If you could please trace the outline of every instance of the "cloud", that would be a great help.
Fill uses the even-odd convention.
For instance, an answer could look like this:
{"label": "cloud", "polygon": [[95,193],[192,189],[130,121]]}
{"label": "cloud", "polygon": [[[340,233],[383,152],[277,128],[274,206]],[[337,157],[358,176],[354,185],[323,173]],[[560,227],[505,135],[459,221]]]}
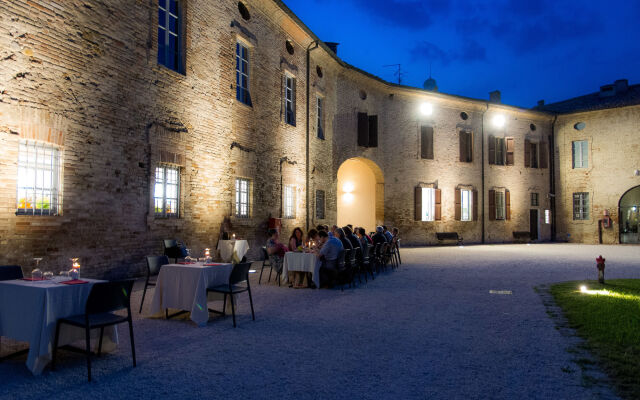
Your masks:
{"label": "cloud", "polygon": [[418,43],[412,48],[413,61],[420,62],[426,61],[439,63],[443,65],[448,65],[455,62],[467,63],[486,60],[486,49],[475,40],[471,39],[464,42],[460,50],[444,50],[440,47],[432,42],[424,41]]}
{"label": "cloud", "polygon": [[414,30],[420,30],[425,29],[433,24],[439,17],[448,15],[451,9],[451,0],[432,0],[428,1],[416,0],[352,0],[352,3],[361,11],[368,14],[378,21],[384,24],[398,27],[405,27]]}

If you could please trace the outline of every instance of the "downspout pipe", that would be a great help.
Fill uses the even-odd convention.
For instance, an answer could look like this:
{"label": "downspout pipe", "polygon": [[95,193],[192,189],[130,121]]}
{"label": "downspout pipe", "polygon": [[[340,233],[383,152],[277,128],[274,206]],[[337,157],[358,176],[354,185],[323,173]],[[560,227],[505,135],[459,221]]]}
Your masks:
{"label": "downspout pipe", "polygon": [[314,40],[307,46],[306,53],[306,159],[306,186],[305,190],[306,196],[306,231],[310,230],[310,209],[311,211],[310,202],[310,74],[311,52],[319,47],[319,43],[318,40]]}
{"label": "downspout pipe", "polygon": [[485,121],[485,115],[489,108],[489,103],[486,103],[486,108],[482,115],[481,138],[481,180],[482,216],[482,222],[481,220],[482,230],[481,243],[484,244],[486,240],[485,237],[485,226],[486,222],[485,203],[485,147],[484,133]]}

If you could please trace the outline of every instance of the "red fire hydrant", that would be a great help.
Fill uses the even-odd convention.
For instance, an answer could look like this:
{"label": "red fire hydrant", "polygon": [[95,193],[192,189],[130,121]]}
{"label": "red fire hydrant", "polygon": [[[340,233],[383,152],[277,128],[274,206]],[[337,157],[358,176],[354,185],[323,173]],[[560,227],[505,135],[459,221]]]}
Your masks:
{"label": "red fire hydrant", "polygon": [[601,256],[603,255],[600,255],[596,260],[597,264],[598,274],[598,279],[599,283],[604,284],[605,284],[604,272],[605,268],[605,260],[607,260]]}

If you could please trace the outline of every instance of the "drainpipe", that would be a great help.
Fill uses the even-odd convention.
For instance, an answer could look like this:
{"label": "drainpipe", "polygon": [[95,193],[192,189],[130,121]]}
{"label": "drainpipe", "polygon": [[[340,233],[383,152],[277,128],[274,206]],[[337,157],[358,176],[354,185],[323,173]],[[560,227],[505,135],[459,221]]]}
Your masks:
{"label": "drainpipe", "polygon": [[556,203],[555,180],[555,128],[558,116],[556,114],[552,123],[552,129],[549,142],[549,156],[550,178],[550,201],[551,223],[551,241],[554,242],[556,241],[557,228],[556,223]]}
{"label": "drainpipe", "polygon": [[482,222],[481,220],[482,228],[482,237],[481,241],[484,245],[485,241],[485,204],[485,148],[484,133],[485,119],[485,115],[489,108],[489,103],[486,103],[486,110],[482,114],[481,139],[481,176],[482,180],[481,187],[482,196],[481,194],[482,204]]}
{"label": "drainpipe", "polygon": [[319,47],[318,40],[313,40],[308,46],[306,52],[306,186],[305,190],[306,194],[306,231],[308,231],[310,227],[310,190],[309,192],[310,184],[310,58],[311,52]]}

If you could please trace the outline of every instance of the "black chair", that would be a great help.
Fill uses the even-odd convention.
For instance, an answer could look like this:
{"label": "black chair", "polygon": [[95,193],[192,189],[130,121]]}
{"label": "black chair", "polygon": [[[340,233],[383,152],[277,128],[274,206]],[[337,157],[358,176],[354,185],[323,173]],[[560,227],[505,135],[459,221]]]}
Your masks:
{"label": "black chair", "polygon": [[[22,279],[24,276],[21,267],[17,265],[5,265],[0,267],[0,281],[14,280],[18,279]],[[0,361],[20,355],[24,354],[29,351],[26,349],[4,356],[5,357],[0,357]],[[1,350],[1,336],[0,338],[0,352]]]}
{"label": "black chair", "polygon": [[220,285],[215,287],[207,288],[207,292],[223,293],[224,295],[222,311],[214,310],[209,308],[209,311],[220,315],[226,316],[226,302],[227,296],[229,296],[232,310],[233,324],[234,328],[236,327],[235,306],[234,307],[233,295],[248,291],[253,321],[255,317],[248,274],[252,263],[241,263],[235,265],[233,268],[229,278],[229,283],[226,285]]}
{"label": "black chair", "polygon": [[394,247],[394,253],[397,259],[397,265],[402,264],[401,259],[399,248],[399,244],[401,240],[402,239],[398,238],[395,240]]}
{"label": "black chair", "polygon": [[170,264],[167,256],[146,256],[147,268],[147,274],[143,294],[140,306],[139,313],[143,312],[142,311],[143,305],[145,299],[147,288],[150,286],[156,286],[157,277],[160,271],[160,269],[163,265]]}
{"label": "black chair", "polygon": [[180,258],[184,258],[188,255],[184,246],[180,244],[177,240],[173,239],[163,239],[164,251],[164,255],[170,258],[174,258],[176,263]]}
{"label": "black chair", "polygon": [[[127,322],[129,327],[133,364],[135,368],[136,362],[134,338],[130,304],[132,289],[134,280],[123,280],[110,282],[96,283],[92,288],[87,301],[84,314],[63,318],[57,321],[51,368],[55,370],[60,328],[63,323],[85,329],[85,333],[88,380],[91,381],[91,357],[90,334],[91,329],[100,328],[100,337],[97,355],[101,355],[103,336],[105,327]],[[113,312],[127,309],[127,316],[121,316]]]}
{"label": "black chair", "polygon": [[262,266],[259,278],[259,284],[261,284],[261,280],[264,268],[269,266],[270,270],[269,279],[270,282],[271,273],[273,270],[273,265],[267,251],[265,246],[264,245],[261,249],[261,253],[263,262],[262,261]]}

